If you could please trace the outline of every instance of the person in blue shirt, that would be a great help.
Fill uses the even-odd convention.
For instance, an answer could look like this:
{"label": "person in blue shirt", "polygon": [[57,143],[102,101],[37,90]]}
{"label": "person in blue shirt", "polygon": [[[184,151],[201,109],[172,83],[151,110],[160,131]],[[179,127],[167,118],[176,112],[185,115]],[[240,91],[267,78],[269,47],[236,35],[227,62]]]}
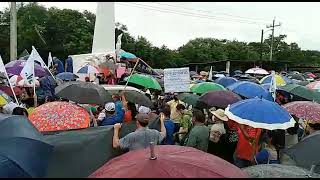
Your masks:
{"label": "person in blue shirt", "polygon": [[113,101],[115,105],[115,112],[122,120],[124,117],[124,113],[125,113],[124,111],[122,102],[120,100],[120,96],[116,94],[115,93],[112,97]]}
{"label": "person in blue shirt", "polygon": [[72,56],[68,56],[68,58],[66,60],[66,68],[65,66],[66,72],[74,73],[73,72],[73,61],[71,57]]}
{"label": "person in blue shirt", "polygon": [[110,102],[105,105],[105,116],[101,122],[100,126],[114,125],[114,124],[118,123],[122,123],[123,121],[123,116],[121,117],[120,115],[122,114],[116,113],[116,107],[115,103],[111,102]]}
{"label": "person in blue shirt", "polygon": [[175,143],[174,139],[175,127],[174,121],[170,119],[171,110],[169,105],[165,105],[162,112],[164,115],[165,116],[164,125],[166,129],[166,136],[162,142],[160,143],[163,145],[174,145]]}
{"label": "person in blue shirt", "polygon": [[53,58],[53,63],[55,67],[56,71],[56,75],[57,74],[61,73],[65,71],[64,68],[64,66],[62,62],[56,57]]}

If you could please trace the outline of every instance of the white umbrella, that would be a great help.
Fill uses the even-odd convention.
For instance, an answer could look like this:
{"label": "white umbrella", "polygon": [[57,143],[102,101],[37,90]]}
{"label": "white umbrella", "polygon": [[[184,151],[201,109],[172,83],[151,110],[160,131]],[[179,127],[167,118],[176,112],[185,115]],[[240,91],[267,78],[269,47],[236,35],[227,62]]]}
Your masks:
{"label": "white umbrella", "polygon": [[255,67],[257,68],[252,68],[247,70],[247,71],[244,72],[247,74],[254,74],[267,75],[270,73],[265,70],[261,68]]}

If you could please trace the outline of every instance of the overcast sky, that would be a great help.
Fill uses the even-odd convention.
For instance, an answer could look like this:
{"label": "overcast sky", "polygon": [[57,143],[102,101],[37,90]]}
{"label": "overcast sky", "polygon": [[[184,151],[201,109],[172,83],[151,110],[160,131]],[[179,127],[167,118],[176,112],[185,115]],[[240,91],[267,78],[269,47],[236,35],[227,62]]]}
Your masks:
{"label": "overcast sky", "polygon": [[[281,21],[281,26],[275,28],[275,35],[284,34],[288,34],[287,42],[297,42],[302,49],[320,50],[320,25],[319,21],[320,13],[320,2],[212,2],[115,2],[115,20],[128,26],[129,33],[136,37],[139,35],[146,37],[153,45],[158,46],[165,45],[172,49],[179,47],[186,43],[190,40],[199,37],[209,37],[221,39],[223,38],[231,40],[236,39],[236,40],[249,42],[254,41],[260,42],[261,28],[267,30],[266,25],[271,24],[274,17],[276,17],[276,25]],[[43,6],[50,7],[55,6],[59,8],[68,8],[82,11],[87,10],[95,13],[97,3],[93,2],[40,2]],[[0,10],[9,6],[9,2],[0,2]],[[267,31],[264,36],[267,37],[272,31]]]}

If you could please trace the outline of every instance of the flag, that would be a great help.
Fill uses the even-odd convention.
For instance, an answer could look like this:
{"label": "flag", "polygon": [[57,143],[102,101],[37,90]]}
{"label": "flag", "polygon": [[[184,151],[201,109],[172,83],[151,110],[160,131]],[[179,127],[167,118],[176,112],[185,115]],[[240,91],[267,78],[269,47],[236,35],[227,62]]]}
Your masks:
{"label": "flag", "polygon": [[119,56],[121,48],[121,39],[123,34],[122,33],[118,36],[116,46],[116,55],[117,57],[116,61],[119,62],[120,60],[120,56]]}
{"label": "flag", "polygon": [[52,65],[53,67],[53,62],[51,54],[51,52],[49,52],[48,61],[48,70]]}
{"label": "flag", "polygon": [[210,70],[208,80],[212,80],[212,66],[210,66]]}
{"label": "flag", "polygon": [[10,82],[10,80],[8,76],[7,72],[5,68],[5,66],[1,57],[0,55],[0,73],[3,73],[6,77],[8,81],[8,83],[14,96],[16,102],[19,106],[19,102],[18,101],[15,93]]}
{"label": "flag", "polygon": [[269,93],[270,91],[274,100],[276,99],[276,84],[275,71],[272,71],[271,73],[272,79],[271,77],[271,82],[269,90]]}
{"label": "flag", "polygon": [[34,60],[35,61],[39,62],[41,66],[45,68],[46,67],[47,67],[43,60],[37,51],[34,46],[32,46],[32,50],[31,55],[33,51],[34,55],[34,58],[33,56]]}
{"label": "flag", "polygon": [[6,71],[5,66],[1,57],[0,55],[0,73],[4,73],[6,75],[7,74]]}
{"label": "flag", "polygon": [[39,58],[38,57],[38,54],[34,48],[33,48],[31,53],[27,61],[26,62],[26,63],[20,74],[21,76],[28,85],[35,85],[34,78],[35,80],[34,75],[34,67],[35,59]]}

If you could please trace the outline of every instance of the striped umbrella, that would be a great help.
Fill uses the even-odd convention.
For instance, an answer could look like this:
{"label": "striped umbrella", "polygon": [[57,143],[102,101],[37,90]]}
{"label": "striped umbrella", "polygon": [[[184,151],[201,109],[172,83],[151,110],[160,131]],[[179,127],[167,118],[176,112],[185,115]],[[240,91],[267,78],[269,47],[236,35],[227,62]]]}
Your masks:
{"label": "striped umbrella", "polygon": [[98,74],[100,73],[98,69],[98,68],[95,67],[91,65],[86,65],[82,67],[77,71],[77,73],[86,74]]}

